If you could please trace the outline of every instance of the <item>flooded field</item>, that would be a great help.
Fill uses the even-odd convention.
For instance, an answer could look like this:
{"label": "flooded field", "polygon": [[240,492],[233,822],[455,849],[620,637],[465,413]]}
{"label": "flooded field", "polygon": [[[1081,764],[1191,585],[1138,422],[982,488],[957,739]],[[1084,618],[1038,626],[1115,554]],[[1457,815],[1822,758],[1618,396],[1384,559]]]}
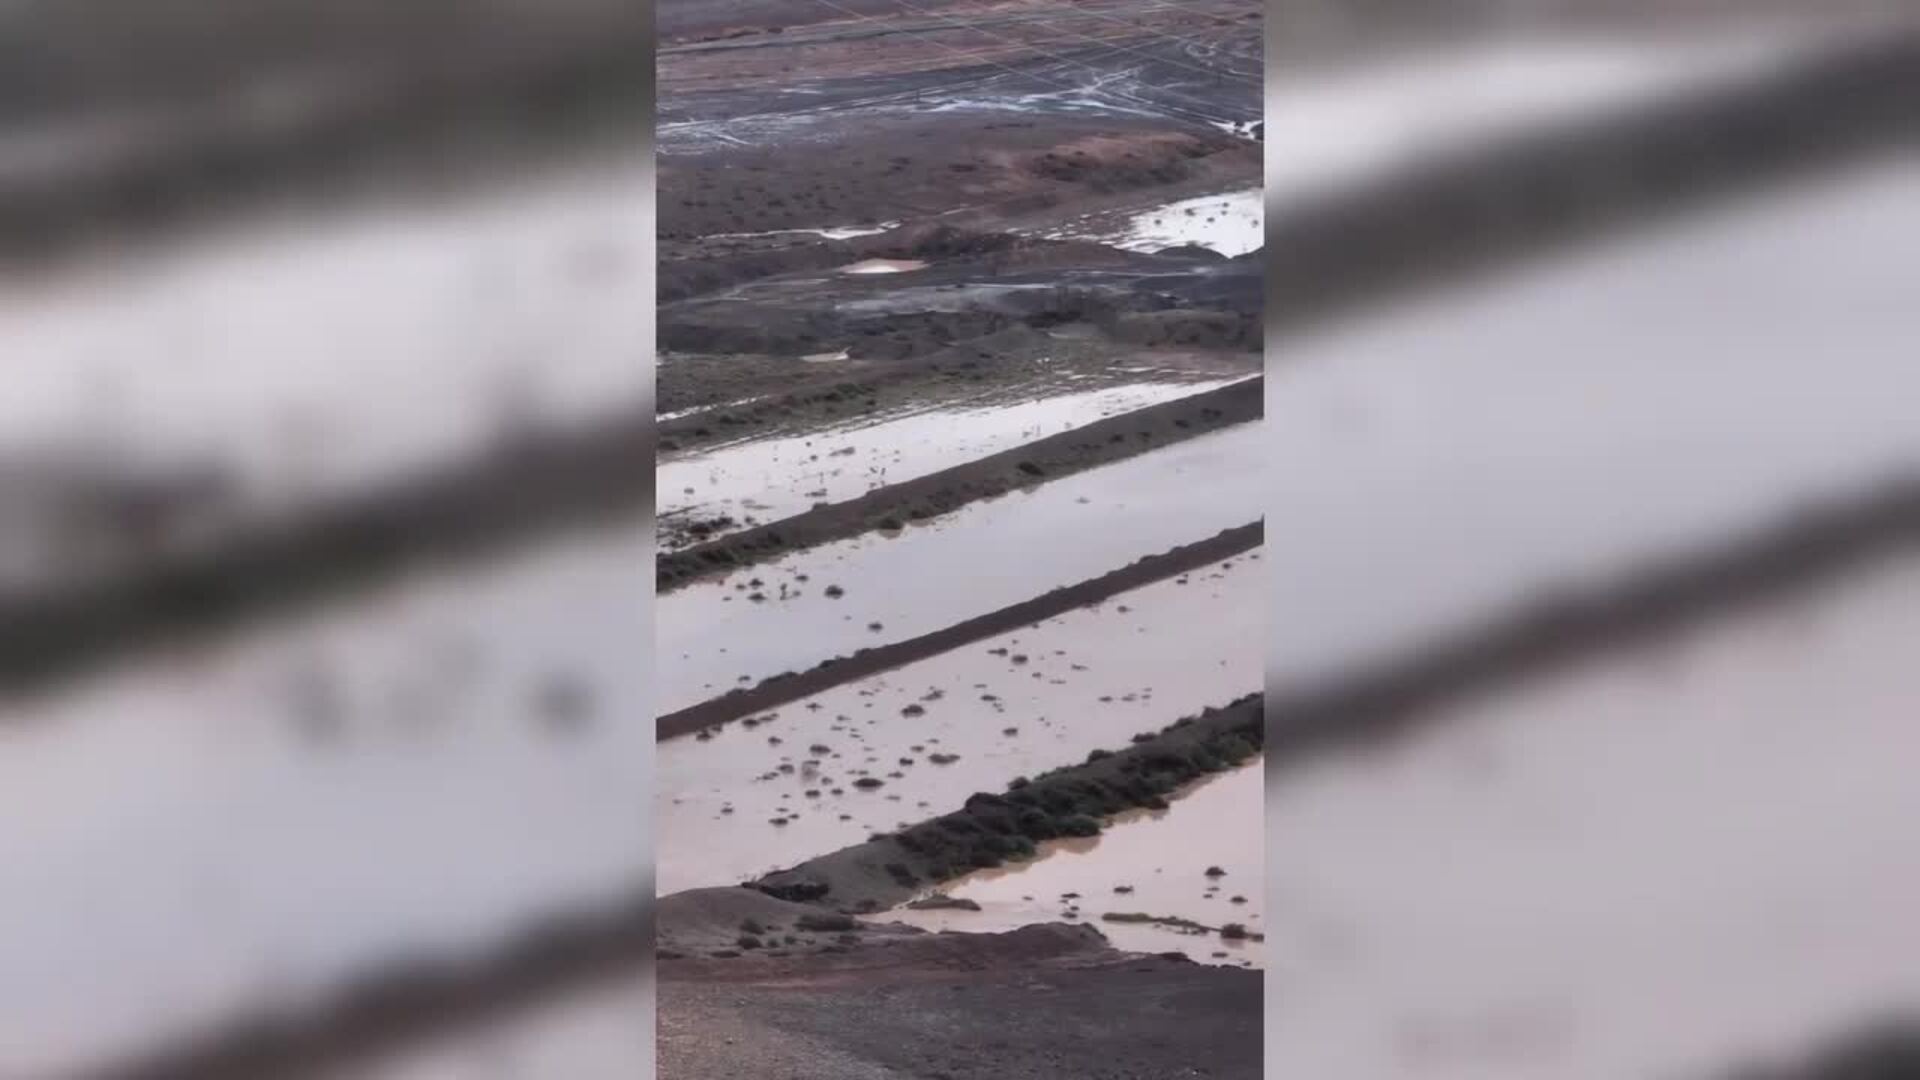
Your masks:
{"label": "flooded field", "polygon": [[0,354],[7,357],[8,390],[0,396],[0,457],[28,460],[85,454],[135,463],[189,463],[216,466],[249,499],[267,504],[390,479],[394,474],[471,454],[523,425],[572,421],[643,406],[645,332],[623,299],[641,273],[651,218],[630,195],[641,164],[610,157],[491,190],[455,194],[429,205],[403,198],[346,215],[331,209],[213,230],[172,248],[83,258],[50,274],[0,281]]}
{"label": "flooded field", "polygon": [[735,518],[734,528],[714,528],[708,536],[804,512],[818,502],[839,502],[883,486],[912,479],[1120,413],[1212,389],[1237,380],[1218,378],[1158,381],[1074,391],[1063,385],[1060,393],[1012,402],[997,393],[984,394],[979,401],[808,432],[735,444],[713,451],[662,460],[656,471],[658,514],[663,519],[689,515]]}
{"label": "flooded field", "polygon": [[[1078,921],[1093,925],[1123,950],[1147,953],[1181,952],[1198,962],[1255,966],[1262,964],[1265,943],[1248,938],[1219,936],[1220,927],[1238,923],[1250,934],[1265,934],[1265,849],[1260,835],[1247,827],[1262,817],[1264,769],[1258,761],[1201,781],[1171,800],[1168,811],[1137,810],[1116,817],[1099,837],[1048,841],[1034,860],[975,872],[939,887],[938,893],[979,904],[979,910],[897,908],[875,918],[934,929],[969,932],[998,931],[1041,922]],[[1108,915],[1161,917],[1169,922],[1125,921],[1104,918]],[[1172,924],[1179,919],[1210,930]]]}
{"label": "flooded field", "polygon": [[[996,639],[830,690],[765,717],[726,726],[707,738],[678,738],[658,746],[656,862],[660,892],[734,883],[958,807],[974,791],[1002,791],[1013,778],[1083,761],[1091,751],[1121,749],[1133,736],[1260,688],[1263,563],[1255,552]],[[852,786],[862,776],[882,782],[872,791]]]}
{"label": "flooded field", "polygon": [[1908,282],[1920,274],[1920,249],[1882,241],[1920,228],[1920,162],[1909,155],[1732,207],[1512,278],[1463,288],[1362,328],[1323,334],[1279,350],[1268,390],[1265,436],[1273,501],[1286,521],[1270,535],[1275,590],[1287,606],[1271,627],[1273,675],[1285,681],[1381,659],[1420,641],[1511,611],[1543,590],[1596,583],[1652,557],[1694,550],[1825,500],[1859,494],[1920,464],[1920,432],[1908,403],[1920,396],[1920,369],[1911,362]]}
{"label": "flooded field", "polygon": [[132,1052],[150,1040],[270,1004],[290,1007],[394,959],[491,947],[530,920],[632,894],[647,881],[647,792],[653,741],[646,691],[646,532],[638,528],[568,539],[498,564],[414,579],[335,611],[257,631],[243,640],[160,654],[44,698],[0,704],[0,802],[13,825],[0,833],[0,860],[13,882],[0,901],[0,1075],[36,1076]]}
{"label": "flooded field", "polygon": [[968,507],[891,536],[881,533],[817,548],[662,595],[655,602],[661,664],[656,709],[670,712],[747,684],[866,647],[909,638],[1117,568],[1253,519],[1266,491],[1260,426],[1244,425]]}
{"label": "flooded field", "polygon": [[[1133,249],[1046,238],[1104,205],[1103,238],[1130,232],[1134,212],[1259,185],[1260,6],[1245,0],[1095,9],[1051,0],[1019,10],[967,0],[934,11],[770,0],[748,7],[663,3],[699,33],[664,31],[660,70],[661,341],[684,356],[661,375],[664,410],[761,397],[753,407],[681,414],[657,475],[660,528],[656,709],[672,737],[658,745],[662,1076],[1080,1075],[1056,1034],[1069,1027],[1120,1053],[1141,1076],[1195,1069],[1243,1080],[1256,1068],[1257,974],[1119,953],[1083,927],[999,925],[1012,933],[933,935],[861,926],[844,913],[881,911],[904,890],[905,863],[860,864],[871,837],[961,810],[970,796],[1149,739],[1178,720],[1230,702],[1154,759],[1163,790],[1253,753],[1260,669],[1258,521],[1265,491],[1257,386],[1228,386],[1258,374],[1259,267],[1143,237]],[[1252,205],[1196,206],[1194,218],[1234,219],[1214,242],[1246,251]],[[1081,835],[1099,822],[1062,810],[1027,825],[1050,836]],[[812,673],[743,703],[727,693],[798,670]],[[1138,782],[1135,801],[1085,801],[1101,817],[1160,799]],[[998,992],[1000,983],[1060,988],[1046,999]],[[860,863],[830,882],[810,875],[841,856]],[[789,868],[805,882],[735,888]],[[951,1030],[998,1033],[959,1052]],[[951,878],[957,866],[929,864],[919,882]],[[912,643],[823,670],[821,661]],[[865,1017],[914,1021],[884,1035]],[[987,865],[991,844],[969,850],[967,866]],[[1141,558],[1179,554],[1108,580]],[[1094,49],[1060,43],[1095,29]],[[1130,1006],[1155,1016],[1118,1027]]]}
{"label": "flooded field", "polygon": [[1907,929],[1920,898],[1920,855],[1902,838],[1920,810],[1910,762],[1917,681],[1909,645],[1920,628],[1920,567],[1910,555],[1682,635],[1441,710],[1407,740],[1276,773],[1266,808],[1266,841],[1276,853],[1267,960],[1285,995],[1270,1005],[1269,1061],[1288,1075],[1599,1080],[1629,1076],[1713,1077],[1731,1061],[1761,1060],[1920,1002],[1920,947]]}

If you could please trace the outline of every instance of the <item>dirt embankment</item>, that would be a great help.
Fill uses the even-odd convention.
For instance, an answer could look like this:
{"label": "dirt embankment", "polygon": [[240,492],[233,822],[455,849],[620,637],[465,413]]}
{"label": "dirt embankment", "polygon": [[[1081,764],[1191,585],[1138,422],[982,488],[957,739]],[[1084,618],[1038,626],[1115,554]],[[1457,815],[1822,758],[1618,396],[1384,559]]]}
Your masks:
{"label": "dirt embankment", "polygon": [[[1078,208],[1103,195],[1214,177],[1222,184],[1257,183],[1262,163],[1258,145],[1217,131],[1169,131],[1135,119],[1050,116],[1039,122],[958,113],[860,119],[830,140],[774,139],[764,146],[728,146],[688,157],[664,152],[657,179],[662,245],[714,235],[847,226],[875,226],[888,221],[926,221],[948,214],[969,215],[979,227],[992,228],[996,218],[1053,207]],[[783,107],[776,93],[770,107]]]}
{"label": "dirt embankment", "polygon": [[1135,738],[1133,745],[1117,752],[1095,751],[1084,764],[1060,768],[1034,778],[1015,778],[1004,793],[975,793],[962,809],[760,878],[753,887],[775,898],[848,912],[870,912],[896,906],[944,880],[1034,856],[1037,844],[1060,838],[1098,835],[1106,817],[1134,808],[1165,809],[1167,795],[1203,775],[1238,765],[1261,752],[1265,741],[1264,697],[1254,694]]}
{"label": "dirt embankment", "polygon": [[875,531],[894,533],[976,502],[1259,418],[1263,409],[1264,377],[1257,378],[1116,416],[909,481],[884,487],[844,502],[822,506],[799,515],[657,556],[656,588],[666,592],[697,580],[793,552]]}
{"label": "dirt embankment", "polygon": [[1194,964],[1182,958],[1118,953],[1092,927],[1044,924],[999,934],[884,934],[864,922],[849,943],[780,958],[753,951],[733,958],[670,958],[660,961],[657,1000],[659,1075],[665,1080],[734,1080],[739,1077],[831,1076],[845,1080],[894,1080],[908,1076],[957,1080],[1161,1080],[1183,1076],[1256,1080],[1262,1063],[1262,976],[1259,972]]}

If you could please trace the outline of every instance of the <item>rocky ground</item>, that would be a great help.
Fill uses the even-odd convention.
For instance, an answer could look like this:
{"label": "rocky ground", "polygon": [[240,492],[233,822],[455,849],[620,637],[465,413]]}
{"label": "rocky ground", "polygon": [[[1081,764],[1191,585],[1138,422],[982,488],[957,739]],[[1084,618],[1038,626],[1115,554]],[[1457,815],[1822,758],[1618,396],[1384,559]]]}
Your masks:
{"label": "rocky ground", "polygon": [[1001,934],[931,934],[867,920],[826,917],[815,907],[780,901],[746,888],[691,891],[661,900],[657,925],[661,947],[657,1022],[660,1075],[699,1080],[752,1076],[871,1078],[944,1077],[953,1080],[1075,1077],[1090,1080],[1160,1080],[1177,1077],[1253,1078],[1261,1074],[1261,973],[1203,966],[1180,959],[1117,953],[1093,927],[1048,923]]}

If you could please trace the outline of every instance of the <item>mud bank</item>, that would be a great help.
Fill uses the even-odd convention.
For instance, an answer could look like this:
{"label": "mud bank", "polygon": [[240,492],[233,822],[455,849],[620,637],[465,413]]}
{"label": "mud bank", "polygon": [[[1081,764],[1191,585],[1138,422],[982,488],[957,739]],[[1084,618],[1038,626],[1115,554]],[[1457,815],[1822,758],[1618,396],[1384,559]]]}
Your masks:
{"label": "mud bank", "polygon": [[1262,696],[1256,694],[1184,719],[1115,752],[1095,751],[1086,763],[1012,781],[1004,794],[976,793],[961,810],[759,879],[751,887],[775,897],[850,912],[871,912],[907,902],[928,887],[978,869],[1032,857],[1036,843],[1065,837],[1098,835],[1104,818],[1136,807],[1165,809],[1167,795],[1197,778],[1238,764],[1261,752],[1265,729]]}
{"label": "mud bank", "polygon": [[[413,20],[363,13],[348,40],[285,42],[281,49],[252,50],[253,35],[222,33],[183,7],[124,19],[117,2],[66,6],[27,18],[55,26],[24,27],[25,41],[0,42],[27,81],[43,74],[56,82],[34,116],[13,119],[28,160],[0,161],[0,234],[8,243],[5,262],[58,254],[96,241],[102,226],[124,233],[208,222],[235,210],[381,184],[432,188],[448,181],[572,153],[582,145],[613,142],[647,112],[650,80],[634,69],[633,54],[651,46],[646,16],[611,3],[557,17],[535,5],[509,5],[480,19],[476,5],[459,0]],[[31,39],[40,30],[58,30],[70,38],[65,52]],[[47,55],[88,61],[34,72]],[[284,5],[272,18],[298,20],[310,13]]]}
{"label": "mud bank", "polygon": [[1076,473],[1258,418],[1263,408],[1264,378],[1255,378],[1215,390],[1103,420],[959,466],[870,492],[860,497],[661,556],[656,560],[656,587],[668,592],[707,576],[725,573],[796,551],[877,531],[897,531],[972,503]]}

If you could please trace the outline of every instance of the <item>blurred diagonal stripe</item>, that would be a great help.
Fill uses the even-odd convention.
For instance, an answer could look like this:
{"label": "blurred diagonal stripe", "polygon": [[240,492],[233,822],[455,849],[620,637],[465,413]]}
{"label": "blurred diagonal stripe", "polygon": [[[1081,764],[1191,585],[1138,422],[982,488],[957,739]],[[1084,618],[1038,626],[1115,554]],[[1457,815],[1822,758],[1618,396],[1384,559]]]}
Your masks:
{"label": "blurred diagonal stripe", "polygon": [[[1290,333],[1350,310],[1387,302],[1423,285],[1452,283],[1476,270],[1497,271],[1531,255],[1551,254],[1585,238],[1609,237],[1716,200],[1727,199],[1865,154],[1909,144],[1920,132],[1920,117],[1910,104],[1920,97],[1920,27],[1904,20],[1786,50],[1774,62],[1691,89],[1502,137],[1470,141],[1326,191],[1291,197],[1267,207],[1267,316],[1270,335]],[[1284,160],[1284,147],[1269,143],[1270,160]]]}
{"label": "blurred diagonal stripe", "polygon": [[519,153],[588,128],[640,127],[652,65],[635,62],[650,49],[648,6],[608,0],[431,0],[425,3],[197,0],[62,0],[16,3],[0,14],[0,239],[10,260],[55,249],[111,224],[140,225],[224,210],[235,201],[362,170],[374,157],[441,157],[470,165],[506,146]]}
{"label": "blurred diagonal stripe", "polygon": [[203,634],[254,617],[340,597],[345,589],[370,585],[424,563],[479,556],[548,535],[558,528],[635,518],[651,511],[653,498],[652,433],[652,402],[640,402],[629,414],[579,430],[535,434],[495,451],[389,486],[323,503],[293,519],[250,528],[185,556],[139,565],[100,579],[55,585],[47,589],[0,592],[0,691],[27,688],[150,642]]}

